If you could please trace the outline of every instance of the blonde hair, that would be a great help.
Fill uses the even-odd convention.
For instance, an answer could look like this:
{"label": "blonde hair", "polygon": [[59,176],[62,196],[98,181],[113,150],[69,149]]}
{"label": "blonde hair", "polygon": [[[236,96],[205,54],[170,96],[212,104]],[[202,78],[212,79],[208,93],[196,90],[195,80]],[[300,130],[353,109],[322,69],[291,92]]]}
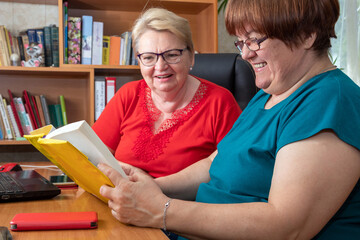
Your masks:
{"label": "blonde hair", "polygon": [[191,53],[194,53],[194,48],[192,40],[192,35],[190,27],[188,20],[179,16],[172,12],[162,8],[150,8],[141,15],[135,22],[132,31],[133,48],[136,53],[138,50],[138,43],[143,33],[144,33],[148,30],[163,31],[167,31],[173,34],[178,38],[185,43],[187,48],[189,49]]}

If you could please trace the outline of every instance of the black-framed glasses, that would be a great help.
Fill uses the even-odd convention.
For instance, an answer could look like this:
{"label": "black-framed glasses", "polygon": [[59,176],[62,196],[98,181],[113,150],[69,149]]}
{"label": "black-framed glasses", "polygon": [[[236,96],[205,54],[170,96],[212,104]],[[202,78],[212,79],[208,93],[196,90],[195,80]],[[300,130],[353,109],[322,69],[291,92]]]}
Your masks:
{"label": "black-framed glasses", "polygon": [[183,49],[173,49],[162,52],[163,53],[145,52],[137,55],[143,65],[149,67],[154,66],[157,62],[160,55],[166,63],[167,62],[169,64],[175,64],[179,62],[180,62],[183,51],[188,49],[187,47]]}
{"label": "black-framed glasses", "polygon": [[245,44],[249,50],[252,51],[256,51],[260,49],[260,44],[265,41],[265,40],[269,38],[266,36],[260,39],[255,38],[249,38],[244,41],[240,41],[238,40],[234,42],[235,45],[240,52],[241,56],[243,53],[243,48]]}

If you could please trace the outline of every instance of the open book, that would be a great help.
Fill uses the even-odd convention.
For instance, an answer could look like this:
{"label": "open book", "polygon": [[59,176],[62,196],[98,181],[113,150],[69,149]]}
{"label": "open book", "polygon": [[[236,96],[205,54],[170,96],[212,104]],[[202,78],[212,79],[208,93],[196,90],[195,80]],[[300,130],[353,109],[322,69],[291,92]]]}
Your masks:
{"label": "open book", "polygon": [[64,126],[56,130],[51,124],[31,132],[31,135],[25,135],[24,137],[53,163],[57,166],[67,175],[77,183],[80,187],[93,194],[105,202],[108,200],[99,194],[99,190],[102,185],[106,184],[110,186],[114,186],[110,180],[96,166],[101,162],[110,166],[119,172],[123,177],[127,177],[119,163],[89,125],[84,121],[79,121]]}

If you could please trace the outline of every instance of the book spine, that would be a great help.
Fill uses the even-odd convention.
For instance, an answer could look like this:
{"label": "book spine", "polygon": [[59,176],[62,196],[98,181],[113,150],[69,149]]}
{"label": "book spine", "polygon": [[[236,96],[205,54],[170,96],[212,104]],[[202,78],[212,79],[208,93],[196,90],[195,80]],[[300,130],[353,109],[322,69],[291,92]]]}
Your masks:
{"label": "book spine", "polygon": [[22,38],[23,37],[19,36],[17,38],[18,42],[18,46],[19,50],[20,58],[21,61],[25,61],[25,52],[23,43]]}
{"label": "book spine", "polygon": [[17,138],[21,137],[20,131],[17,124],[15,119],[14,114],[10,105],[7,105],[7,109],[10,121],[12,126],[13,126],[15,137]]}
{"label": "book spine", "polygon": [[8,110],[8,106],[5,99],[3,99],[4,109],[5,107],[5,112],[7,116],[9,123],[11,131],[12,137],[12,139],[15,139],[17,137],[15,131],[14,127],[11,120],[9,111]]}
{"label": "book spine", "polygon": [[81,18],[79,17],[69,17],[68,20],[68,63],[71,64],[80,64],[81,62]]}
{"label": "book spine", "polygon": [[119,65],[120,63],[119,61],[120,55],[121,37],[119,36],[111,36],[110,39],[110,47],[109,60],[109,64],[112,65]]}
{"label": "book spine", "polygon": [[30,116],[30,118],[32,122],[33,128],[37,129],[39,126],[35,116],[35,111],[34,113],[33,107],[31,103],[31,97],[29,93],[25,90],[23,91],[23,95],[25,102],[25,108],[27,112]]}
{"label": "book spine", "polygon": [[122,36],[121,38],[120,48],[120,52],[119,61],[120,65],[124,65],[123,62],[124,54],[125,40]]}
{"label": "book spine", "polygon": [[28,54],[27,49],[29,45],[29,39],[27,34],[22,34],[21,37],[22,37],[22,41],[24,49],[24,59],[25,57],[24,61],[28,61],[30,59],[30,55]]}
{"label": "book spine", "polygon": [[42,126],[46,126],[47,124],[46,125],[43,109],[41,103],[40,97],[41,96],[37,95],[35,96],[34,96],[37,109],[38,109],[40,120]]}
{"label": "book spine", "polygon": [[52,55],[51,38],[51,27],[47,26],[45,27],[44,28],[44,36],[45,54],[45,66],[49,67],[52,66]]}
{"label": "book spine", "polygon": [[29,40],[29,44],[32,43],[37,43],[36,30],[34,29],[29,29],[25,32],[27,32],[28,40]]}
{"label": "book spine", "polygon": [[58,127],[62,127],[64,125],[63,122],[61,109],[61,105],[60,104],[56,104],[54,105],[55,109],[55,112],[56,120],[58,124]]}
{"label": "book spine", "polygon": [[53,66],[58,67],[59,67],[59,30],[57,26],[52,26],[51,29],[51,38],[52,54]]}
{"label": "book spine", "polygon": [[21,138],[24,134],[23,130],[20,119],[19,114],[16,108],[15,103],[12,92],[8,89],[8,92],[10,105],[12,109],[14,116],[16,122],[19,130],[20,132]]}
{"label": "book spine", "polygon": [[5,129],[5,138],[8,139],[13,139],[13,135],[12,134],[9,120],[7,116],[5,108],[3,99],[1,93],[0,96],[0,111],[3,121],[3,122]]}
{"label": "book spine", "polygon": [[44,34],[44,30],[42,29],[37,29],[35,30],[36,34],[36,38],[38,45],[41,49],[41,58],[39,57],[40,62],[40,66],[45,66],[45,45]]}
{"label": "book spine", "polygon": [[105,65],[109,65],[110,42],[110,36],[103,36],[103,49],[102,64]]}
{"label": "book spine", "polygon": [[66,111],[65,99],[63,95],[60,95],[59,98],[60,100],[61,112],[63,125],[67,125],[68,123]]}
{"label": "book spine", "polygon": [[64,18],[64,35],[63,33],[64,41],[64,64],[67,64],[68,62],[68,29],[68,2],[66,1],[63,2]]}
{"label": "book spine", "polygon": [[116,90],[116,78],[114,77],[105,77],[105,84],[106,88],[105,90],[106,100],[106,104],[108,103],[115,94]]}
{"label": "book spine", "polygon": [[82,41],[81,52],[82,50],[81,57],[81,63],[84,64],[90,65],[92,62],[92,35],[93,21],[93,17],[84,15],[83,17],[82,15]]}
{"label": "book spine", "polygon": [[102,112],[105,107],[105,79],[102,77],[99,77],[95,78],[95,98],[94,96],[95,103],[95,120],[97,120],[100,116]]}
{"label": "book spine", "polygon": [[55,109],[55,105],[51,104],[49,105],[48,106],[49,113],[51,124],[56,128],[58,128],[59,124],[58,126],[56,115]]}
{"label": "book spine", "polygon": [[102,65],[103,43],[103,22],[98,22],[94,21],[93,24],[93,35],[92,58],[92,64],[95,65]]}
{"label": "book spine", "polygon": [[31,96],[31,100],[30,98],[32,109],[33,107],[34,114],[39,128],[43,126],[44,126],[42,122],[41,121],[39,110],[38,110],[35,98],[34,96]]}
{"label": "book spine", "polygon": [[10,66],[10,60],[7,43],[5,33],[5,27],[2,25],[0,25],[0,57],[1,65],[4,66]]}
{"label": "book spine", "polygon": [[40,95],[40,98],[42,107],[44,114],[45,121],[46,125],[50,125],[51,124],[51,120],[50,118],[48,106],[47,101],[44,95]]}
{"label": "book spine", "polygon": [[18,113],[20,121],[24,134],[25,135],[31,134],[30,133],[30,123],[27,118],[25,108],[21,98],[13,98],[16,110]]}
{"label": "book spine", "polygon": [[10,57],[13,52],[12,49],[11,33],[8,31],[6,27],[4,27],[5,31],[5,34],[7,45],[9,57]]}

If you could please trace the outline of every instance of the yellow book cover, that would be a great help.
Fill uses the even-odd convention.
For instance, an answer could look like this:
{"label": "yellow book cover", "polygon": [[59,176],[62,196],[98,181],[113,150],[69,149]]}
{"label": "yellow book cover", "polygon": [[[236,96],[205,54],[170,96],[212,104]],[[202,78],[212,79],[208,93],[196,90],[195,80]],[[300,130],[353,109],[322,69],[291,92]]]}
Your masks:
{"label": "yellow book cover", "polygon": [[117,161],[91,128],[85,121],[78,121],[80,122],[71,123],[56,130],[51,124],[33,131],[30,135],[23,135],[26,139],[53,163],[57,166],[67,175],[77,183],[81,187],[88,192],[94,195],[106,203],[108,200],[100,195],[99,190],[102,185],[114,186],[108,177],[106,176],[96,167],[99,162],[103,162],[109,165],[126,177],[118,161]]}
{"label": "yellow book cover", "polygon": [[103,49],[102,64],[105,65],[109,65],[110,47],[110,36],[103,36]]}

